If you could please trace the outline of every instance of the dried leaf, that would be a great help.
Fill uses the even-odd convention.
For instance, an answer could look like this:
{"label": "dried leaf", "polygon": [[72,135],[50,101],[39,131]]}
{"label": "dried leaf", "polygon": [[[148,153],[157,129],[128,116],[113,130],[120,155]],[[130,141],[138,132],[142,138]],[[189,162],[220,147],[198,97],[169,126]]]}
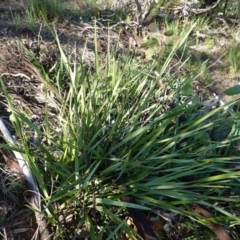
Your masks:
{"label": "dried leaf", "polygon": [[155,22],[151,23],[148,27],[149,31],[153,33],[159,33],[159,27],[157,23]]}
{"label": "dried leaf", "polygon": [[136,36],[134,37],[137,44],[137,45],[141,46],[140,45],[144,43],[144,42],[143,38],[139,36]]}
{"label": "dried leaf", "polygon": [[17,173],[21,175],[25,175],[24,174],[21,168],[17,162],[13,160],[6,156],[2,149],[0,149],[0,153],[1,152],[4,159],[8,167],[10,168],[11,172]]}
{"label": "dried leaf", "polygon": [[156,221],[151,221],[151,226],[154,231],[160,236],[163,232],[164,221],[162,218]]}

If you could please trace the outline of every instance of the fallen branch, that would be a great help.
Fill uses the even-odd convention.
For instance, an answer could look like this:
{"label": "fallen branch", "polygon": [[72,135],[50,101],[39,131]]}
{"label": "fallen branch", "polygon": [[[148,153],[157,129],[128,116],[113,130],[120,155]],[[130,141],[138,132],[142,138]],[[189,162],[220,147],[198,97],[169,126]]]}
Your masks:
{"label": "fallen branch", "polygon": [[[209,220],[208,223],[209,227],[213,230],[219,239],[220,240],[231,240],[230,236],[228,234],[222,226],[218,223],[214,223]],[[193,203],[192,202],[191,207],[193,210],[197,215],[205,217],[207,220],[207,218],[211,218],[213,217],[212,213],[208,212],[210,211],[206,209],[199,205],[195,203]]]}
{"label": "fallen branch", "polygon": [[209,7],[202,9],[195,9],[191,8],[188,10],[192,13],[197,14],[195,15],[206,13],[213,10],[214,9],[218,6],[221,0],[217,0],[216,3]]}
{"label": "fallen branch", "polygon": [[[46,240],[51,238],[51,235],[47,227],[47,223],[45,218],[43,214],[41,212],[41,203],[39,190],[37,185],[26,160],[24,158],[20,152],[13,150],[13,152],[24,175],[25,180],[26,179],[31,196],[30,201],[31,206],[35,209],[36,209],[35,213],[36,219],[41,237],[42,240]],[[15,147],[17,146],[17,144],[13,137],[11,135],[9,131],[3,121],[1,117],[0,118],[0,130],[9,145]]]}
{"label": "fallen branch", "polygon": [[[168,9],[170,8],[161,7],[160,10],[161,12],[152,17],[152,18],[151,22],[154,19],[167,17],[171,19],[175,19],[181,17],[188,17],[191,15],[198,15],[210,12],[214,9],[219,5],[221,0],[217,0],[212,6],[209,6],[205,8],[195,8],[191,3],[181,4],[181,5]],[[224,7],[224,15],[226,9],[227,1]],[[170,14],[168,13],[170,10]]]}
{"label": "fallen branch", "polygon": [[[157,240],[157,237],[145,215],[142,210],[133,208],[127,207],[127,209],[131,218],[132,218],[135,225],[137,229],[140,236],[145,240]],[[132,196],[126,196],[121,198],[121,201],[128,203],[130,203],[137,204],[137,203],[134,197]],[[123,178],[120,178],[118,181],[119,187],[122,191],[126,191],[127,189],[125,185],[124,187],[124,182]]]}
{"label": "fallen branch", "polygon": [[[152,229],[149,222],[144,214],[141,210],[132,208],[127,208],[130,215],[133,220],[133,221],[137,228],[139,233],[144,240],[157,240],[157,239],[156,235]],[[137,204],[136,200],[131,196],[125,196],[127,197],[122,197],[122,201],[124,202]]]}

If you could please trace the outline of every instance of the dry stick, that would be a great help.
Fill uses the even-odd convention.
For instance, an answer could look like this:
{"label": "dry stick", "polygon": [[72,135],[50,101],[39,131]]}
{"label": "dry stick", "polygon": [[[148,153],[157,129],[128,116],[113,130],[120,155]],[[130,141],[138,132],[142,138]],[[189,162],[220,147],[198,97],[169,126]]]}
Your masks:
{"label": "dry stick", "polygon": [[[209,12],[214,9],[219,5],[221,0],[217,0],[214,5],[211,6],[206,8],[201,9],[197,9],[184,6],[179,6],[172,8],[168,9],[164,7],[161,7],[160,10],[163,11],[172,10],[173,12],[178,11],[183,11],[185,9],[187,12],[195,14],[195,15],[202,14]],[[163,14],[159,13],[155,15],[152,19],[156,18],[157,17],[166,17],[167,14]]]}
{"label": "dry stick", "polygon": [[[156,235],[151,227],[149,222],[144,214],[141,210],[127,207],[128,211],[133,220],[133,221],[137,228],[139,232],[139,233],[144,240],[157,240],[157,239]],[[125,196],[127,197],[122,197],[122,201],[125,202],[130,203],[137,204],[136,200],[131,196]]]}
{"label": "dry stick", "polygon": [[[15,61],[17,65],[21,70],[25,71],[32,76],[38,81],[44,84],[45,87],[51,91],[55,95],[56,99],[60,102],[62,102],[61,95],[60,97],[58,90],[50,84],[44,79],[38,69],[26,59],[25,58],[21,58],[20,61]],[[27,78],[29,80],[31,79],[24,74],[22,73],[13,74],[11,73],[4,73],[0,75],[2,76],[9,75],[16,77],[19,76]],[[16,54],[14,53],[10,53],[14,56],[11,57],[17,59],[20,57]]]}
{"label": "dry stick", "polygon": [[[35,211],[36,220],[41,236],[41,240],[46,240],[51,238],[51,234],[47,228],[47,224],[46,219],[45,219],[43,214],[39,213],[41,212],[41,203],[39,190],[34,178],[33,177],[31,171],[28,166],[27,162],[22,155],[22,154],[14,150],[13,151],[13,152],[21,168],[27,182],[29,186],[31,194],[32,195],[30,203],[33,208],[37,209],[37,211]],[[0,118],[0,130],[5,138],[9,144],[13,146],[17,146],[16,142],[10,133],[3,121],[1,117]]]}
{"label": "dry stick", "polygon": [[[151,227],[150,224],[142,210],[133,208],[127,207],[127,209],[138,231],[140,236],[145,240],[157,240],[157,237],[155,233]],[[121,199],[123,202],[137,204],[137,203],[134,197],[132,196],[124,196],[126,197],[122,197]],[[122,191],[126,191],[127,189],[126,185],[125,187],[123,178],[120,178],[118,181],[119,187]]]}
{"label": "dry stick", "polygon": [[[230,236],[228,234],[222,226],[218,223],[214,223],[210,221],[208,221],[208,223],[210,227],[215,233],[219,239],[220,240],[231,240]],[[211,218],[214,216],[206,209],[205,209],[201,206],[197,204],[193,203],[192,202],[191,207],[197,215],[199,215],[205,217],[207,220],[207,218]]]}
{"label": "dry stick", "polygon": [[191,12],[197,15],[198,14],[200,14],[208,12],[214,9],[219,5],[221,0],[217,0],[215,4],[211,6],[204,9],[199,9],[197,10],[191,9],[190,13]]}
{"label": "dry stick", "polygon": [[59,102],[63,101],[62,100],[57,90],[51,85],[46,81],[45,81],[40,73],[36,67],[35,67],[29,62],[25,59],[22,59],[24,60],[20,63],[21,65],[23,70],[27,71],[29,73],[34,77],[40,82],[44,84],[47,88],[48,89],[52,91]]}

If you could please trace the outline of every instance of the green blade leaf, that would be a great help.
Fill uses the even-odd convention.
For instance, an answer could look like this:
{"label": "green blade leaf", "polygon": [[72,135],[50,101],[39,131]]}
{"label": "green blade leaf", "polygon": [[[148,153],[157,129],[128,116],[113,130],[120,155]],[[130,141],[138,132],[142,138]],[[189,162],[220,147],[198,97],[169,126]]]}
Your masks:
{"label": "green blade leaf", "polygon": [[236,85],[233,87],[229,88],[224,91],[225,94],[230,96],[240,94],[240,85]]}
{"label": "green blade leaf", "polygon": [[163,35],[168,36],[172,36],[174,34],[173,30],[169,30],[163,33],[165,34]]}
{"label": "green blade leaf", "polygon": [[181,89],[181,92],[185,95],[191,95],[193,91],[193,88],[190,82],[188,82],[184,84],[183,85]]}
{"label": "green blade leaf", "polygon": [[146,47],[151,48],[155,47],[158,43],[158,39],[156,38],[150,38],[149,40],[141,45],[140,48],[145,48]]}

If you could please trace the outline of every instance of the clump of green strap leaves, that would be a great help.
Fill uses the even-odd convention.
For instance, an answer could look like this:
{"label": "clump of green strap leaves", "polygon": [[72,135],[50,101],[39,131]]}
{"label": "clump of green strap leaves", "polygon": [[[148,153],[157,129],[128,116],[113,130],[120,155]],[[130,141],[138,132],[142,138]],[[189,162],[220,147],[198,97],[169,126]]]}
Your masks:
{"label": "clump of green strap leaves", "polygon": [[[92,239],[122,239],[122,230],[135,240],[135,234],[125,221],[126,207],[131,207],[147,210],[154,208],[176,212],[193,218],[187,220],[191,229],[195,229],[193,235],[198,233],[198,226],[207,223],[202,219],[194,215],[188,204],[194,202],[207,206],[216,212],[216,219],[229,225],[239,224],[238,214],[239,192],[239,178],[240,172],[233,169],[234,164],[240,160],[233,148],[238,144],[239,134],[239,114],[237,109],[233,114],[228,111],[238,100],[230,102],[224,106],[209,110],[199,101],[198,96],[191,95],[192,91],[186,93],[184,89],[190,83],[183,79],[170,80],[166,74],[167,68],[177,49],[183,46],[192,29],[184,29],[179,34],[179,38],[168,51],[163,64],[156,57],[140,68],[135,58],[116,59],[111,51],[107,54],[107,65],[101,65],[102,59],[98,54],[96,43],[94,71],[87,71],[83,63],[70,62],[57,37],[60,58],[55,77],[59,89],[68,81],[69,89],[57,111],[56,125],[49,125],[46,117],[47,134],[42,133],[47,140],[45,144],[41,144],[41,151],[44,155],[44,166],[31,163],[40,188],[45,213],[53,229],[55,239],[65,239],[70,236],[77,236],[85,228]],[[216,141],[211,138],[212,131],[217,131],[225,118],[231,118],[225,137]],[[59,222],[58,215],[59,210],[67,216],[74,215],[71,227]],[[27,117],[19,113],[15,113],[21,124],[36,128]],[[137,200],[138,205],[122,202],[120,197],[132,195]],[[168,93],[158,85],[158,79],[152,74],[155,70],[159,73],[159,77],[166,84]],[[163,110],[169,102],[175,102],[167,110]],[[28,151],[34,158],[39,157],[33,153]],[[119,180],[125,188],[119,187]],[[52,154],[57,151],[57,157]],[[26,141],[27,136],[21,140]]]}

